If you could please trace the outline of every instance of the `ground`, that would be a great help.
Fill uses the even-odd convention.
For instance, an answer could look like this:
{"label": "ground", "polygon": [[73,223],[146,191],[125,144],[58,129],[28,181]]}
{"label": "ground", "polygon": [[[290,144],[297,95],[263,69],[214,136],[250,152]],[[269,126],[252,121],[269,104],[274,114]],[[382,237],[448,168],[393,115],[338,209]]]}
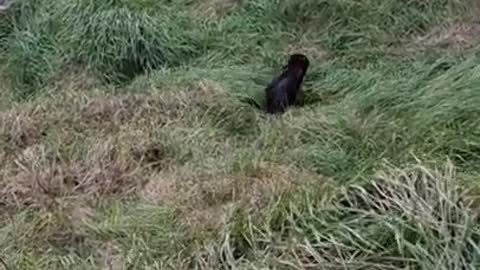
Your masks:
{"label": "ground", "polygon": [[[480,265],[479,180],[480,172],[480,70],[478,53],[480,46],[479,4],[469,0],[401,1],[397,0],[327,1],[303,0],[206,0],[114,0],[110,1],[56,0],[48,2],[17,0],[8,10],[0,12],[0,266],[8,270],[19,269],[253,269],[477,269]],[[311,63],[304,86],[306,105],[292,108],[280,117],[269,116],[244,100],[263,102],[264,89],[292,53],[306,53]]]}

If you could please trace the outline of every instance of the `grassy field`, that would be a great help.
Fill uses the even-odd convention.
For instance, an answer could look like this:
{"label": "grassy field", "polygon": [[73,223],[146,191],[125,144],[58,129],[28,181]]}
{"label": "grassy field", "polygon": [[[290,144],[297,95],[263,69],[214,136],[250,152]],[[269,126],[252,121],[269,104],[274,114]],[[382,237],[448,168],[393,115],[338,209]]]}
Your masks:
{"label": "grassy field", "polygon": [[[474,0],[174,0],[18,0],[6,11],[0,11],[0,270],[99,269],[105,270],[142,269],[299,269],[378,269],[459,270],[480,268],[480,20],[480,5]],[[293,53],[306,53],[311,63],[304,86],[306,106],[289,109],[282,117],[270,117],[245,101],[254,100],[261,105],[265,86]]]}

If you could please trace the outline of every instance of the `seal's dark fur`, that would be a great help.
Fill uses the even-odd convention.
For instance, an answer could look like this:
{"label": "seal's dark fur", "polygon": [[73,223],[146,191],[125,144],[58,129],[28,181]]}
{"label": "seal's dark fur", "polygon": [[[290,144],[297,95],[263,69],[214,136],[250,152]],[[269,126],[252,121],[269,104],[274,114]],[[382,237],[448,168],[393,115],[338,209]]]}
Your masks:
{"label": "seal's dark fur", "polygon": [[286,107],[291,106],[295,104],[299,95],[303,95],[302,90],[302,83],[307,70],[309,66],[309,60],[304,54],[292,54],[289,59],[288,64],[284,66],[283,71],[280,76],[272,80],[265,90],[266,94],[266,112],[274,114],[285,112]]}

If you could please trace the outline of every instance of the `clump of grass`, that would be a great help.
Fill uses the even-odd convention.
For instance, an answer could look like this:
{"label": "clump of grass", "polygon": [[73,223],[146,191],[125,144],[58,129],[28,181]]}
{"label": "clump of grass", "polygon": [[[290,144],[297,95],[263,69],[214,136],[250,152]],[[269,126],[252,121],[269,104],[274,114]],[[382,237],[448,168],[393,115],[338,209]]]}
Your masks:
{"label": "clump of grass", "polygon": [[187,16],[177,13],[173,15],[170,8],[151,14],[142,9],[128,9],[127,4],[120,1],[107,1],[99,3],[88,1],[53,1],[47,5],[31,0],[25,0],[15,5],[7,16],[12,19],[13,26],[5,25],[2,29],[2,43],[6,48],[5,56],[10,76],[15,84],[20,97],[39,91],[48,82],[50,75],[61,72],[65,64],[69,64],[89,66],[109,82],[120,82],[131,79],[135,76],[159,67],[180,65],[199,55],[202,47],[202,40],[197,32],[202,30]]}
{"label": "clump of grass", "polygon": [[[192,18],[192,14],[187,12],[190,1],[174,4],[166,2],[158,3],[127,1],[103,1],[99,4],[88,1],[53,1],[46,4],[31,0],[24,0],[14,4],[9,15],[13,20],[13,27],[6,26],[2,34],[7,40],[15,40],[17,31],[27,31],[30,36],[39,35],[38,39],[31,41],[31,58],[43,57],[48,63],[17,63],[10,65],[24,70],[25,76],[12,76],[21,89],[27,87],[32,91],[38,91],[48,79],[46,74],[62,71],[62,63],[90,65],[108,81],[120,82],[132,80],[138,74],[162,67],[173,67],[201,59],[198,64],[210,64],[214,54],[219,62],[222,55],[240,62],[260,45],[278,50],[287,45],[285,41],[289,30],[284,23],[292,19],[298,27],[310,28],[308,23],[317,24],[328,21],[326,30],[315,34],[318,44],[339,55],[345,50],[355,52],[344,59],[371,57],[371,49],[385,43],[386,39],[410,29],[426,28],[438,21],[440,11],[452,16],[459,13],[460,6],[452,2],[437,2],[426,5],[399,3],[392,1],[379,3],[309,2],[288,1],[279,5],[274,1],[255,1],[238,4],[238,12],[217,23],[203,23],[207,18]],[[277,58],[265,50],[260,50],[258,54],[248,60],[258,63],[260,59],[269,62]],[[20,59],[26,52],[17,46],[11,46],[7,56]],[[55,46],[52,53],[35,48],[51,47],[52,41]],[[255,40],[248,38],[260,31],[262,35]],[[291,14],[300,14],[306,24],[299,23],[299,18]],[[379,10],[370,10],[370,6],[379,6]],[[231,38],[222,38],[223,34],[228,32]],[[45,68],[42,73],[37,72],[45,66],[55,69]],[[360,46],[369,48],[363,51]]]}
{"label": "clump of grass", "polygon": [[67,5],[63,21],[66,25],[62,31],[62,38],[66,43],[74,61],[84,63],[96,68],[109,79],[131,79],[140,73],[164,66],[174,66],[186,61],[197,54],[199,50],[199,41],[194,39],[192,34],[188,32],[195,28],[192,21],[180,14],[172,15],[167,7],[165,12],[150,15],[145,12],[132,10],[113,4],[94,4],[84,1],[76,5]]}
{"label": "clump of grass", "polygon": [[12,30],[12,23],[10,18],[4,13],[0,13],[0,45],[3,50],[4,42],[4,40]]}
{"label": "clump of grass", "polygon": [[6,61],[5,72],[7,78],[11,78],[15,89],[15,97],[22,99],[28,98],[40,91],[47,81],[57,72],[62,60],[59,56],[57,41],[48,36],[41,33],[37,33],[26,31],[16,32],[10,36],[6,46],[7,54],[5,57]]}
{"label": "clump of grass", "polygon": [[295,27],[303,35],[312,35],[312,39],[316,39],[318,44],[350,65],[363,66],[387,55],[387,47],[401,47],[402,41],[416,35],[423,33],[432,27],[460,17],[465,13],[465,4],[457,1],[431,1],[427,3],[392,1],[382,1],[372,0],[359,2],[349,1],[284,1],[280,4],[273,7],[276,19],[287,28]]}
{"label": "clump of grass", "polygon": [[4,64],[4,78],[9,81],[13,89],[13,96],[21,99],[31,97],[34,93],[39,92],[45,86],[45,82],[58,71],[62,63],[63,59],[57,38],[55,25],[50,18],[54,15],[53,11],[55,6],[52,2],[40,4],[40,1],[28,0],[23,1],[15,1],[10,8],[2,13],[4,20],[1,34],[0,45],[3,49],[1,56]]}
{"label": "clump of grass", "polygon": [[[270,217],[269,222],[265,224],[259,224],[253,220],[246,221],[251,229],[242,236],[230,238],[228,233],[221,251],[228,260],[223,262],[231,266],[240,266],[253,261],[254,269],[261,267],[294,267],[298,269],[309,269],[319,267],[327,269],[362,269],[366,267],[374,269],[473,269],[479,263],[478,250],[479,232],[477,210],[470,208],[468,199],[466,199],[450,162],[441,169],[432,170],[420,165],[402,169],[389,167],[378,175],[378,179],[367,186],[356,186],[329,201],[322,201],[314,192],[302,199],[288,200],[286,209],[279,206],[278,212],[270,211],[281,215],[276,218]],[[233,249],[239,245],[242,238],[246,241],[241,249]]]}

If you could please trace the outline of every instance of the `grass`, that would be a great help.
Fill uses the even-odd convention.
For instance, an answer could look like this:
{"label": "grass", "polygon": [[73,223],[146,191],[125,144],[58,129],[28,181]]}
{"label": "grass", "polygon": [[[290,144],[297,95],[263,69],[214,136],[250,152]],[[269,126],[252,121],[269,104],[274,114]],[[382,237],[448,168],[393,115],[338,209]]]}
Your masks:
{"label": "grass", "polygon": [[[478,3],[467,0],[400,1],[392,0],[345,1],[249,0],[170,1],[130,0],[90,1],[86,0],[50,1],[18,0],[7,10],[0,13],[0,197],[0,257],[9,269],[475,269],[480,266],[478,213],[480,144],[479,117],[480,88]],[[263,89],[290,53],[305,52],[312,62],[305,83],[306,106],[289,109],[282,117],[269,117],[246,101],[263,104]]]}

